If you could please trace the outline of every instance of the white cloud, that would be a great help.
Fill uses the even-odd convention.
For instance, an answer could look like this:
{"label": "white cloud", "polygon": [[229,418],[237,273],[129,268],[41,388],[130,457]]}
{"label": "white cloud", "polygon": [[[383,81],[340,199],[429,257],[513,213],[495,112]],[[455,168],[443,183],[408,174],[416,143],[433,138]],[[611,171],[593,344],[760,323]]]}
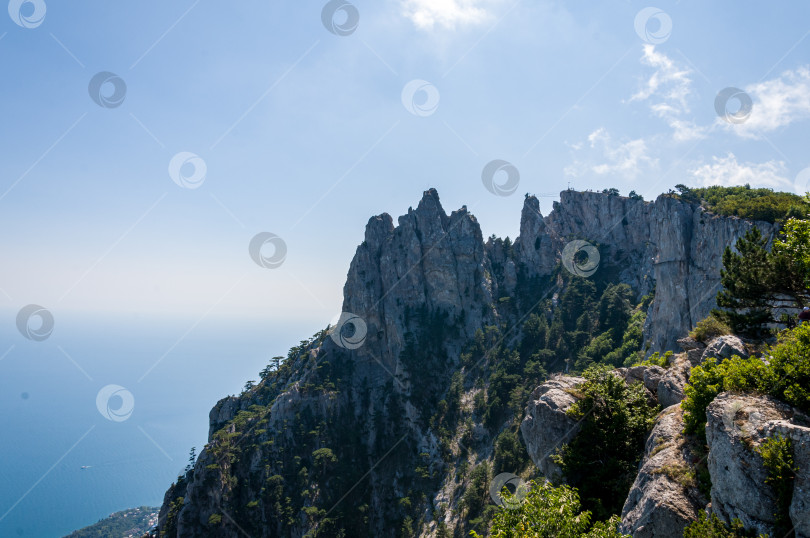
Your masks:
{"label": "white cloud", "polygon": [[597,160],[600,164],[589,164],[578,160],[564,169],[565,174],[570,177],[578,177],[589,172],[599,175],[615,174],[628,179],[635,179],[644,169],[657,166],[658,161],[649,155],[646,140],[638,139],[620,142],[615,141],[605,128],[599,128],[591,133],[587,138],[591,149],[600,154]]}
{"label": "white cloud", "polygon": [[795,122],[810,118],[810,70],[806,65],[793,71],[786,71],[776,78],[746,86],[744,90],[753,99],[753,106],[750,117],[743,123],[728,126],[741,136],[747,138],[760,138],[762,133],[770,132]]}
{"label": "white cloud", "polygon": [[771,160],[763,163],[738,162],[734,154],[730,152],[724,157],[712,157],[712,163],[704,164],[689,171],[701,186],[707,187],[716,185],[723,186],[738,186],[749,184],[753,187],[764,187],[778,189],[783,189],[787,187],[792,187],[792,183],[785,175],[787,171],[784,162]]}
{"label": "white cloud", "polygon": [[499,0],[401,0],[404,15],[412,21],[418,28],[428,30],[433,29],[436,24],[453,30],[458,25],[478,24],[487,20],[490,16],[487,6],[499,2]]}
{"label": "white cloud", "polygon": [[664,120],[672,128],[674,140],[680,142],[702,138],[706,135],[706,128],[696,125],[693,121],[683,119],[683,115],[690,112],[688,101],[692,94],[692,71],[679,65],[663,53],[656,51],[654,45],[645,45],[641,63],[646,66],[654,68],[654,72],[645,82],[639,91],[631,97],[630,101],[647,101],[651,110],[656,116]]}

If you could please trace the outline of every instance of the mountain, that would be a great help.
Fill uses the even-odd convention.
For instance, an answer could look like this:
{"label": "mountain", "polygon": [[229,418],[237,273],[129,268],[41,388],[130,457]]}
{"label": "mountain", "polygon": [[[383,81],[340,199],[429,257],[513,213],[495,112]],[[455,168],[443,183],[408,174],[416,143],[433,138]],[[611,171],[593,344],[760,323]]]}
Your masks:
{"label": "mountain", "polygon": [[[537,439],[525,439],[531,428],[521,427],[526,407],[550,374],[594,365],[630,366],[654,352],[679,351],[678,341],[712,310],[720,282],[723,250],[756,225],[768,237],[777,229],[771,224],[715,215],[674,195],[663,195],[653,202],[594,192],[563,191],[549,216],[541,216],[537,198],[526,195],[517,239],[483,238],[477,219],[463,207],[447,215],[434,188],[394,223],[388,214],[371,217],[350,266],[344,288],[343,314],[337,324],[303,341],[242,394],[222,399],[210,412],[209,440],[194,465],[167,490],[159,519],[159,536],[467,536],[470,530],[484,531],[493,508],[489,502],[489,480],[500,473],[531,474],[544,467],[536,455]],[[659,392],[678,395],[683,379],[673,378]]]}

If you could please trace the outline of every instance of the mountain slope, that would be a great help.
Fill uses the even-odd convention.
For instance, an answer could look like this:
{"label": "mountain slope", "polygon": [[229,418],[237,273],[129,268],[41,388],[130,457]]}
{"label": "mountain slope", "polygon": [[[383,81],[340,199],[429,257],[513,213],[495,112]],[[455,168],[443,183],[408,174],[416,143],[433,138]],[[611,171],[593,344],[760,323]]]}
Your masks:
{"label": "mountain slope", "polygon": [[[551,372],[601,362],[620,366],[641,348],[648,352],[668,349],[714,306],[723,250],[754,225],[746,220],[710,215],[697,206],[664,195],[654,202],[586,192],[564,191],[550,216],[542,218],[536,198],[527,195],[521,217],[521,236],[514,242],[493,238],[484,243],[478,222],[464,207],[447,216],[433,188],[396,223],[386,214],[371,218],[348,272],[340,323],[295,347],[277,371],[266,370],[260,383],[238,397],[223,398],[211,412],[209,442],[191,470],[167,491],[159,521],[161,536],[362,536],[465,535],[471,529],[481,530],[488,516],[489,478],[502,472],[533,473],[518,427],[530,392]],[[757,223],[767,235],[773,233],[772,225]]]}

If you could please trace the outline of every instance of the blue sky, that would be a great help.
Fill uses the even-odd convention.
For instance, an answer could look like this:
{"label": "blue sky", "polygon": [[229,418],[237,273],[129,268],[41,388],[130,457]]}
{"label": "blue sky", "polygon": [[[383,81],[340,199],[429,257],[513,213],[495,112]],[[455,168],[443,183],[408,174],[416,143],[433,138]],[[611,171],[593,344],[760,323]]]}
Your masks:
{"label": "blue sky", "polygon": [[[205,316],[300,321],[315,330],[339,313],[344,276],[369,216],[386,211],[396,217],[418,202],[424,189],[436,186],[448,212],[465,204],[480,220],[484,233],[516,236],[523,193],[554,194],[565,188],[635,190],[649,199],[677,184],[746,184],[803,192],[810,178],[807,145],[810,110],[810,4],[662,1],[653,8],[645,2],[582,2],[490,0],[358,0],[335,13],[334,24],[343,28],[347,11],[357,10],[359,25],[336,36],[322,22],[325,1],[246,2],[230,5],[208,1],[70,2],[50,0],[16,4],[0,22],[2,138],[3,157],[0,168],[0,238],[5,261],[0,268],[0,304],[8,324],[24,304],[39,303],[59,315],[117,312],[198,319]],[[248,243],[259,232],[274,232],[288,245],[284,264],[272,270],[258,266],[248,254]],[[482,185],[482,168],[495,158],[510,162],[520,172],[520,183],[511,196],[495,196]],[[127,87],[121,106],[105,108],[92,100],[88,86],[98,72],[114,73]],[[738,87],[753,103],[749,116],[736,124],[720,118],[714,104],[719,91]],[[184,151],[198,156],[194,188],[184,188],[169,176],[170,161]],[[553,196],[541,198],[543,214],[550,212]],[[193,177],[194,164],[185,165],[182,174]]]}

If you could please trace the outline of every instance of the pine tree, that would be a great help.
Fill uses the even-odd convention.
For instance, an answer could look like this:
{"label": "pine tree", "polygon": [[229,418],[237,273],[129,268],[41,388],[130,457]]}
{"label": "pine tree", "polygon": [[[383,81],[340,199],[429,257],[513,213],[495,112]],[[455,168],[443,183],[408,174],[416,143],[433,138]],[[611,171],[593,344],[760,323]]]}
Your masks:
{"label": "pine tree", "polygon": [[724,309],[715,314],[728,323],[735,332],[757,335],[762,332],[765,324],[773,320],[771,309],[773,296],[772,289],[775,272],[767,247],[768,239],[764,238],[758,228],[754,228],[736,242],[736,252],[727,246],[723,255],[723,264],[724,268],[721,272],[721,282],[723,289],[717,294],[717,305]]}
{"label": "pine tree", "polygon": [[767,251],[768,241],[756,226],[736,243],[737,253],[727,247],[723,256],[724,268],[721,272],[721,282],[724,289],[717,295],[717,305],[725,310],[714,312],[717,316],[730,325],[734,331],[757,336],[764,332],[766,323],[781,322],[776,317],[777,309],[798,309],[810,302],[810,221],[789,219],[782,231],[782,237],[775,241],[772,251]]}

